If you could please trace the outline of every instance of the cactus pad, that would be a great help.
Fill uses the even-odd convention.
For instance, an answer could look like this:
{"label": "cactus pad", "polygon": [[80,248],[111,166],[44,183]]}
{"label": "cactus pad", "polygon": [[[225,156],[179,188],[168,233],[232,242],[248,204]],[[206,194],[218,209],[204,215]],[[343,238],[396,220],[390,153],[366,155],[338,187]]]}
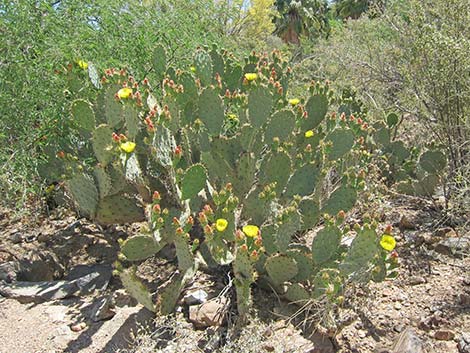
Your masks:
{"label": "cactus pad", "polygon": [[265,142],[269,144],[272,142],[274,137],[278,137],[282,142],[290,137],[295,126],[295,117],[291,110],[282,110],[273,114],[273,115],[267,124],[265,132]]}
{"label": "cactus pad", "polygon": [[285,197],[291,197],[295,195],[306,196],[312,194],[315,189],[318,178],[319,170],[312,164],[308,163],[296,170],[289,180],[287,186],[285,193]]}
{"label": "cactus pad", "polygon": [[156,254],[164,245],[156,242],[153,236],[140,234],[129,238],[121,245],[121,251],[126,257],[127,261],[138,261],[143,260]]}
{"label": "cactus pad", "polygon": [[298,267],[296,261],[292,258],[285,255],[273,255],[266,260],[265,267],[268,274],[271,279],[275,285],[280,285],[285,282],[293,278],[297,275],[298,271]]}
{"label": "cactus pad", "polygon": [[137,205],[136,200],[128,197],[117,195],[113,195],[105,198],[100,201],[97,209],[96,216],[97,221],[102,224],[119,224],[143,221],[145,219],[143,209]]}
{"label": "cactus pad", "polygon": [[324,142],[331,142],[332,146],[329,147],[328,160],[335,160],[343,157],[346,153],[350,152],[354,144],[354,136],[350,129],[343,128],[337,128],[327,135]]}
{"label": "cactus pad", "polygon": [[311,299],[309,293],[301,284],[297,283],[292,283],[294,284],[289,285],[284,295],[285,298],[294,303],[300,306],[304,305],[307,300]]}
{"label": "cactus pad", "polygon": [[163,78],[166,71],[167,59],[167,57],[165,49],[162,45],[157,45],[157,46],[154,50],[152,60],[152,66],[153,72],[159,81]]}
{"label": "cactus pad", "polygon": [[424,170],[429,173],[437,174],[443,171],[446,166],[447,162],[446,157],[441,151],[435,150],[430,150],[425,152],[420,156],[419,163],[420,167]]}
{"label": "cactus pad", "polygon": [[98,202],[98,191],[96,187],[92,177],[86,174],[77,174],[71,179],[66,183],[68,188],[70,191],[74,200],[76,201],[78,207],[83,213],[92,218],[94,217],[97,208]]}
{"label": "cactus pad", "polygon": [[259,128],[266,123],[270,115],[271,110],[273,105],[273,99],[272,95],[270,91],[267,87],[263,86],[259,86],[250,91],[248,97],[248,105],[249,119],[253,127]]}
{"label": "cactus pad", "polygon": [[328,261],[335,256],[338,251],[341,242],[342,234],[340,230],[335,226],[326,226],[317,233],[313,240],[312,245],[312,255],[313,261],[316,266],[320,265]]}
{"label": "cactus pad", "polygon": [[309,115],[302,120],[302,125],[301,123],[302,130],[308,130],[316,128],[323,120],[328,110],[328,99],[325,95],[320,94],[310,97],[306,104],[305,109]]}
{"label": "cactus pad", "polygon": [[341,270],[345,275],[349,275],[366,268],[368,263],[372,261],[378,250],[377,245],[377,235],[374,229],[367,225],[359,230],[351,245],[346,257],[341,265]]}
{"label": "cactus pad", "polygon": [[95,127],[96,121],[94,112],[90,104],[84,100],[76,100],[72,102],[71,109],[72,116],[75,122],[79,128],[83,130],[88,132],[92,131]]}
{"label": "cactus pad", "polygon": [[202,164],[195,164],[186,170],[183,178],[181,184],[182,199],[184,200],[192,198],[195,196],[205,187],[206,183],[207,175],[206,170]]}
{"label": "cactus pad", "polygon": [[103,124],[94,130],[92,138],[92,144],[95,155],[98,161],[104,166],[108,165],[112,160],[114,156],[114,152],[113,150],[115,146],[112,136],[113,131],[111,129],[108,125]]}
{"label": "cactus pad", "polygon": [[319,207],[317,201],[313,199],[303,199],[299,205],[299,209],[301,214],[302,220],[302,229],[306,230],[314,227],[317,223],[319,219],[320,213]]}
{"label": "cactus pad", "polygon": [[212,135],[217,135],[220,133],[223,122],[225,117],[223,103],[216,90],[212,88],[206,88],[201,94],[199,98],[198,113],[200,118],[204,123],[208,131]]}
{"label": "cactus pad", "polygon": [[331,194],[329,198],[325,203],[325,206],[322,208],[321,213],[326,213],[330,215],[335,216],[338,212],[342,210],[346,212],[350,210],[355,204],[357,200],[357,191],[353,187],[346,185],[342,185]]}
{"label": "cactus pad", "polygon": [[129,294],[150,311],[155,311],[155,307],[153,303],[152,298],[150,293],[143,283],[138,279],[133,269],[127,269],[120,272],[120,278],[124,287],[129,293]]}
{"label": "cactus pad", "polygon": [[212,80],[213,66],[211,56],[204,50],[198,50],[194,56],[194,64],[196,71],[197,76],[200,78],[202,85],[207,86],[211,84]]}

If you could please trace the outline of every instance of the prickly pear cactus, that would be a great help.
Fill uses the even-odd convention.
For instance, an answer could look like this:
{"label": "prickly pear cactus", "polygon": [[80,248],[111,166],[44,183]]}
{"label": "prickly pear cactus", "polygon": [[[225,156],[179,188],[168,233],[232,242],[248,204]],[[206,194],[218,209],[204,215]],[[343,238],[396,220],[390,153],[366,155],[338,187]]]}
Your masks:
{"label": "prickly pear cactus", "polygon": [[[350,248],[342,244],[344,214],[353,208],[364,185],[364,169],[369,160],[369,141],[379,140],[388,144],[385,149],[399,160],[405,158],[402,146],[390,141],[389,125],[383,124],[384,131],[371,136],[372,129],[362,119],[344,113],[359,111],[357,107],[331,89],[328,83],[313,82],[303,97],[290,97],[288,89],[291,70],[278,51],[270,55],[253,53],[242,64],[226,51],[197,49],[191,69],[186,71],[169,67],[164,48],[157,46],[151,70],[157,79],[155,91],[147,78],[139,82],[124,70],[106,69],[95,103],[78,98],[72,102],[71,112],[77,128],[87,132],[89,139],[82,142],[88,154],[84,159],[80,155],[63,158],[70,170],[68,183],[70,192],[82,212],[104,224],[133,222],[148,218],[148,231],[123,241],[118,266],[124,284],[131,294],[149,308],[165,314],[171,313],[183,288],[193,277],[200,262],[206,262],[205,267],[231,266],[235,280],[237,305],[240,317],[246,317],[251,307],[251,287],[261,275],[285,298],[300,303],[326,296],[331,301],[341,295],[345,283],[352,279],[381,280],[387,277],[391,268],[390,257],[376,233],[377,226],[368,225],[358,230]],[[178,273],[157,292],[154,301],[129,267],[132,263],[156,255],[163,246],[174,247],[178,261]],[[432,164],[437,155],[429,153],[419,160],[424,173],[433,173],[442,163]],[[317,226],[321,221],[323,225],[309,245],[302,235]],[[429,190],[433,180],[427,180],[414,188]],[[386,237],[388,250],[392,241]]]}

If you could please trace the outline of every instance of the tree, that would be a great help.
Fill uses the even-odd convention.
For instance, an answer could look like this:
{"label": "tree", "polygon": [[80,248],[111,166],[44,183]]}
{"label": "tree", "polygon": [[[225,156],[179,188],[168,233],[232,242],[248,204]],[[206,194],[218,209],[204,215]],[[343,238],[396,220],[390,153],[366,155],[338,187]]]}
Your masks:
{"label": "tree", "polygon": [[327,36],[329,32],[329,23],[327,18],[328,6],[327,0],[276,0],[276,6],[281,16],[276,22],[276,33],[287,43],[300,44],[300,38],[303,34],[311,39],[324,35]]}

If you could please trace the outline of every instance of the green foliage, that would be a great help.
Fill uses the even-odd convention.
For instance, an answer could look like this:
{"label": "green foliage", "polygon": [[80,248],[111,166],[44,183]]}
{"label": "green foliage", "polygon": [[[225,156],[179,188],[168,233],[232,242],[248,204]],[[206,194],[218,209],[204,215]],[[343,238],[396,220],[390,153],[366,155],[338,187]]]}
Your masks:
{"label": "green foliage", "polygon": [[[202,257],[210,266],[231,265],[234,273],[239,315],[245,317],[252,301],[250,288],[257,278],[257,271],[262,272],[279,292],[292,298],[313,299],[326,293],[332,301],[339,294],[344,283],[359,272],[372,278],[370,262],[361,251],[365,247],[382,258],[388,258],[384,250],[380,248],[374,226],[368,226],[374,237],[368,237],[351,251],[340,246],[342,235],[340,215],[354,206],[358,192],[364,185],[361,169],[368,161],[364,140],[369,131],[356,121],[337,114],[326,115],[333,102],[348,108],[349,102],[336,95],[327,84],[314,83],[299,101],[308,101],[306,106],[287,100],[283,88],[288,89],[290,70],[277,51],[270,56],[253,54],[245,60],[245,74],[241,73],[235,91],[228,90],[225,78],[234,74],[233,68],[240,66],[228,52],[209,54],[205,49],[199,49],[193,60],[202,62],[214,56],[223,61],[224,72],[207,77],[206,65],[194,63],[195,70],[185,72],[168,66],[163,80],[164,94],[161,105],[154,102],[150,83],[120,88],[124,76],[117,71],[108,72],[95,102],[91,105],[95,114],[104,107],[119,104],[121,109],[130,113],[116,116],[112,127],[97,123],[91,133],[93,149],[63,156],[70,182],[87,180],[85,189],[94,191],[79,194],[75,201],[91,217],[104,224],[130,222],[142,219],[146,206],[150,234],[136,236],[122,243],[121,267],[155,254],[165,244],[176,247],[179,274],[159,291],[156,310],[169,314],[177,301],[179,293],[194,273]],[[314,228],[322,220],[326,227],[317,234],[312,244],[300,247],[294,240],[299,231]],[[332,284],[323,278],[345,266],[351,269],[333,280],[334,290],[314,287]],[[144,301],[147,297],[131,279],[126,282],[132,292]],[[195,119],[181,119],[188,105],[196,107]],[[91,115],[88,109],[76,110],[77,120],[85,119],[78,114]],[[196,89],[190,95],[180,81]],[[332,185],[328,176],[334,174],[340,178]],[[87,174],[93,169],[94,179]]]}

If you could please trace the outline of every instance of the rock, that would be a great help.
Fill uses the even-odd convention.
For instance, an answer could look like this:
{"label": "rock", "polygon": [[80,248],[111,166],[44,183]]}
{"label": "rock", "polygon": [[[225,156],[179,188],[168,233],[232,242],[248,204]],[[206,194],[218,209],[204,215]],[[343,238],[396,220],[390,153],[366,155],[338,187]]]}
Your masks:
{"label": "rock", "polygon": [[426,283],[426,279],[424,277],[420,276],[413,276],[409,278],[408,283],[410,285],[417,285],[421,284]]}
{"label": "rock", "polygon": [[463,332],[461,335],[459,340],[458,341],[458,349],[460,353],[470,353],[470,333]]}
{"label": "rock", "polygon": [[438,243],[435,247],[435,251],[444,255],[452,256],[456,257],[461,258],[469,254],[470,248],[470,238],[467,236],[463,237],[458,237],[448,238],[444,239]]}
{"label": "rock", "polygon": [[125,289],[118,289],[113,292],[112,296],[112,300],[115,306],[119,307],[130,306],[134,306],[138,303],[137,302],[132,296],[131,297]]}
{"label": "rock", "polygon": [[447,341],[453,340],[455,337],[455,333],[453,332],[454,331],[441,329],[441,330],[436,331],[434,335],[434,338],[438,340]]}
{"label": "rock", "polygon": [[114,306],[114,305],[112,301],[112,296],[108,296],[97,300],[92,309],[91,315],[91,319],[95,322],[107,320],[112,318],[117,313],[113,310]]}
{"label": "rock", "polygon": [[435,231],[433,235],[436,237],[442,238],[447,237],[456,237],[458,236],[454,229],[453,229],[449,227],[444,227],[446,228],[441,228]]}
{"label": "rock", "polygon": [[93,272],[82,277],[72,280],[29,282],[19,281],[15,283],[0,286],[0,295],[9,298],[15,299],[22,303],[28,303],[33,302],[37,303],[52,300],[62,299],[76,295],[82,294],[88,294],[94,290],[102,290],[106,288],[112,275],[110,266],[108,272],[104,271],[98,272]]}
{"label": "rock", "polygon": [[414,221],[415,220],[412,220],[405,215],[402,215],[400,220],[399,223],[399,228],[403,230],[411,230],[416,229],[416,225]]}
{"label": "rock", "polygon": [[16,281],[17,277],[17,273],[19,270],[19,266],[17,262],[13,261],[11,261],[0,264],[0,281],[4,281],[8,283],[10,283]]}
{"label": "rock", "polygon": [[19,263],[18,281],[25,281],[36,282],[45,281],[52,281],[53,279],[61,277],[64,271],[63,267],[55,254],[48,252],[31,252],[22,258]]}
{"label": "rock", "polygon": [[459,294],[459,304],[465,307],[466,307],[470,306],[470,294],[468,293],[463,293]]}
{"label": "rock", "polygon": [[268,352],[272,352],[275,351],[275,347],[271,344],[264,344],[263,347],[264,350]]}
{"label": "rock", "polygon": [[196,327],[201,328],[212,326],[221,326],[225,319],[226,314],[228,307],[228,300],[224,297],[212,299],[203,304],[191,306],[189,308],[189,319]]}
{"label": "rock", "polygon": [[395,342],[391,351],[393,353],[423,353],[423,348],[421,339],[416,335],[415,331],[412,328],[408,328],[402,332],[398,337]]}
{"label": "rock", "polygon": [[316,332],[307,338],[313,343],[314,347],[315,348],[309,349],[308,348],[307,353],[334,353],[335,351],[333,344],[330,338],[324,335],[319,332]]}
{"label": "rock", "polygon": [[207,301],[208,295],[204,290],[199,289],[199,290],[192,291],[187,293],[184,297],[184,301],[188,306],[205,303]]}
{"label": "rock", "polygon": [[80,322],[82,323],[75,324],[71,326],[70,325],[70,329],[74,332],[79,332],[86,328],[86,324],[84,322]]}
{"label": "rock", "polygon": [[15,232],[11,233],[9,237],[10,241],[14,244],[18,244],[23,242],[25,238],[25,237],[22,233],[17,231],[18,232]]}
{"label": "rock", "polygon": [[402,306],[399,302],[397,302],[394,304],[394,308],[397,310],[401,310]]}

